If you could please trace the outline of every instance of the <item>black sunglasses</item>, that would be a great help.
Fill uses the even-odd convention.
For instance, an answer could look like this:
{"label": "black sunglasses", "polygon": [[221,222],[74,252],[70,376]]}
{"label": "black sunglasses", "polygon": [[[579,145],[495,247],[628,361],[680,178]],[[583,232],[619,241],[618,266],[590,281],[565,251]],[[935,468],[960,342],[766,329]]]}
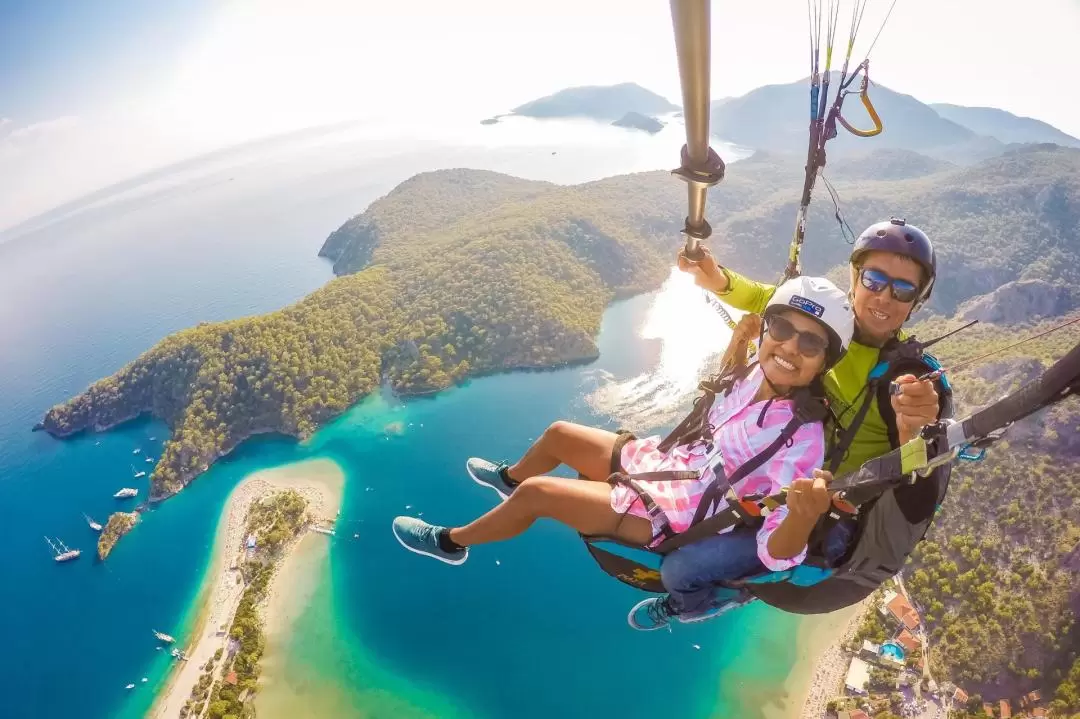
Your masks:
{"label": "black sunglasses", "polygon": [[828,340],[813,332],[797,330],[791,322],[779,315],[773,315],[767,319],[767,328],[769,336],[777,342],[784,342],[794,336],[798,335],[798,352],[807,357],[818,357],[828,349]]}
{"label": "black sunglasses", "polygon": [[859,277],[862,286],[874,293],[879,293],[890,287],[892,297],[898,301],[906,303],[910,303],[916,300],[919,294],[919,286],[903,279],[894,278],[879,270],[868,268],[861,268]]}

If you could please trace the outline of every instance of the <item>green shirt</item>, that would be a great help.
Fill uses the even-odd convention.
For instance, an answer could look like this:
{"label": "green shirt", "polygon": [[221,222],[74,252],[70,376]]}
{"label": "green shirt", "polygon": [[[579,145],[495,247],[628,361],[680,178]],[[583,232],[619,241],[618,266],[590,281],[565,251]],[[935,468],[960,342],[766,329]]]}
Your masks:
{"label": "green shirt", "polygon": [[[847,426],[858,411],[864,399],[870,372],[878,363],[880,349],[852,341],[845,356],[824,376],[824,384],[828,398],[842,426]],[[877,398],[873,397],[864,421],[857,429],[846,456],[837,471],[837,476],[856,470],[866,461],[882,455],[893,449],[889,439],[886,424],[879,411]],[[736,309],[761,314],[777,287],[748,279],[728,269],[722,268],[729,281],[728,290],[716,294]],[[834,441],[833,433],[827,433],[828,439]]]}

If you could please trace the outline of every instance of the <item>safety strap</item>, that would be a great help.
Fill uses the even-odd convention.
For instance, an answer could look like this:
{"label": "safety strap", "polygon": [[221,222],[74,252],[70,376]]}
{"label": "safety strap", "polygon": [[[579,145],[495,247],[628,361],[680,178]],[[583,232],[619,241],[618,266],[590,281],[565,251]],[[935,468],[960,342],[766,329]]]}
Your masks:
{"label": "safety strap", "polygon": [[[723,475],[722,465],[715,466],[716,479],[703,493],[690,528],[679,534],[664,534],[668,539],[656,548],[657,553],[666,554],[687,544],[720,532],[739,523],[750,525],[759,520],[763,513],[782,505],[786,500],[783,494],[767,496],[756,502],[741,499],[736,496],[732,487],[752,472],[759,468],[789,442],[801,426],[818,418],[817,414],[811,411],[799,411],[785,426],[778,437],[765,449],[740,466],[729,478]],[[721,498],[727,500],[727,510],[708,516]],[[670,530],[665,517],[665,527]]]}
{"label": "safety strap", "polygon": [[870,380],[864,388],[865,396],[855,415],[847,427],[842,429],[839,439],[828,455],[828,471],[833,474],[843,462],[856,433],[865,419],[873,399],[876,394],[875,388],[876,380]]}
{"label": "safety strap", "polygon": [[[933,368],[925,361],[924,350],[942,340],[974,324],[969,324],[926,342],[920,342],[914,336],[904,340],[892,340],[880,351],[878,364],[870,372],[867,383],[860,393],[860,397],[864,394],[862,403],[847,427],[841,427],[841,433],[835,445],[829,452],[826,458],[828,471],[834,474],[843,462],[854,437],[865,420],[874,398],[879,397],[879,408],[883,409],[881,402],[882,393],[889,385],[882,380],[892,379],[893,369],[917,362],[928,368]],[[899,443],[894,421],[890,423],[883,412],[890,438],[894,446]],[[838,426],[840,421],[834,417]]]}

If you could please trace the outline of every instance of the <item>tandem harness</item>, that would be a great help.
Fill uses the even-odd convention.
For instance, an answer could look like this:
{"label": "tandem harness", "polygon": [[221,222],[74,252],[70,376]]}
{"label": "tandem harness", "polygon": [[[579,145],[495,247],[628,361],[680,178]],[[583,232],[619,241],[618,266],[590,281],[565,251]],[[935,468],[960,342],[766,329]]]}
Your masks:
{"label": "tandem harness", "polygon": [[[724,531],[738,525],[756,526],[770,512],[786,503],[785,494],[738,497],[732,487],[766,462],[794,437],[799,428],[805,424],[825,420],[830,414],[819,385],[812,389],[803,387],[791,396],[795,403],[794,415],[770,445],[737,468],[729,478],[720,463],[713,464],[714,480],[702,495],[690,528],[681,533],[674,533],[663,510],[654,502],[643,482],[698,480],[702,474],[698,471],[667,471],[632,474],[615,472],[608,479],[609,484],[626,486],[633,490],[650,517],[660,529],[650,542],[662,541],[648,548],[635,547],[613,537],[580,535],[601,567],[620,580],[647,591],[663,592],[659,573],[598,546],[601,542],[611,542],[664,556],[685,545]],[[712,452],[711,440],[715,429],[709,423],[709,415],[717,395],[728,395],[735,383],[749,375],[750,368],[737,368],[700,383],[703,394],[696,399],[690,412],[658,446],[659,451],[665,453],[675,447],[703,444]],[[726,499],[726,510],[710,514]]]}
{"label": "tandem harness", "polygon": [[[1039,378],[963,421],[954,421],[945,414],[918,437],[884,455],[864,463],[858,470],[837,479],[829,486],[835,500],[811,536],[806,560],[792,569],[759,575],[723,585],[742,589],[747,596],[796,614],[828,612],[861,600],[897,571],[928,529],[933,515],[915,523],[907,519],[896,497],[897,489],[936,479],[938,506],[943,499],[952,462],[975,449],[982,451],[995,442],[1012,423],[1080,391],[1080,343]],[[758,526],[764,516],[786,502],[786,494],[735,496],[730,487],[749,472],[741,467],[729,478],[718,477],[708,502],[727,498],[731,509],[693,524],[686,532],[665,537],[655,548],[632,545],[612,536],[581,536],[600,568],[624,583],[649,592],[665,593],[658,568],[597,545],[611,543],[648,554],[654,561],[684,545],[737,525]],[[695,402],[694,411],[664,440],[667,448],[689,441],[701,441],[708,429],[707,414],[717,391],[723,392],[723,380],[701,385],[707,392]],[[872,393],[888,392],[889,379],[901,372],[914,371],[913,361],[922,367],[940,367],[914,339],[896,344],[902,348],[873,373],[879,381]],[[827,531],[845,519],[847,528],[854,524],[853,539],[843,555],[826,557],[822,549]],[[635,477],[615,474],[608,481],[635,486]],[[636,475],[637,479],[696,479],[696,472],[687,477]],[[802,414],[803,421],[814,421],[810,415]],[[841,440],[851,427],[841,430]],[[951,410],[951,400],[943,409]]]}

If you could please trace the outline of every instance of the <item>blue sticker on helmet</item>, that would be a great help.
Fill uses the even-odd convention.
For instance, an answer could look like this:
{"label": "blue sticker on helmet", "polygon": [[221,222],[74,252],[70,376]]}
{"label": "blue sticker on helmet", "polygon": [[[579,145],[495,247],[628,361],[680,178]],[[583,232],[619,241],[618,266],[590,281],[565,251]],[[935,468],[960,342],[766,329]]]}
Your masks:
{"label": "blue sticker on helmet", "polygon": [[825,309],[822,305],[816,303],[808,299],[794,294],[789,300],[788,304],[816,317],[820,318],[823,316]]}

